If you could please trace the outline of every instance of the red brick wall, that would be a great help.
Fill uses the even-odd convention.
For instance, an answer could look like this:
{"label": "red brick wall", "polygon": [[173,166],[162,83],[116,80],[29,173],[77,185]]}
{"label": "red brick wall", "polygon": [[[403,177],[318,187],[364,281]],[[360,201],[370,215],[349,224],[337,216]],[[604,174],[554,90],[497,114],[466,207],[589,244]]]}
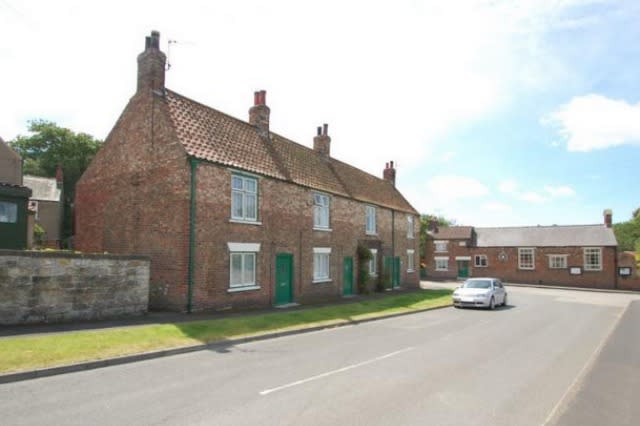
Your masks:
{"label": "red brick wall", "polygon": [[640,270],[637,266],[637,261],[634,253],[630,252],[623,252],[618,254],[618,267],[627,267],[631,268],[631,276],[618,276],[618,288],[628,290],[640,290]]}
{"label": "red brick wall", "polygon": [[[468,246],[470,244],[468,240],[447,240],[447,252],[435,252],[435,241],[446,241],[437,239],[439,240],[427,239],[426,256],[426,267],[428,276],[432,278],[441,279],[456,279],[458,273],[456,261],[456,256],[471,256],[471,250]],[[435,257],[448,257],[448,271],[436,271],[436,266]],[[471,260],[469,265],[472,265],[473,260]]]}

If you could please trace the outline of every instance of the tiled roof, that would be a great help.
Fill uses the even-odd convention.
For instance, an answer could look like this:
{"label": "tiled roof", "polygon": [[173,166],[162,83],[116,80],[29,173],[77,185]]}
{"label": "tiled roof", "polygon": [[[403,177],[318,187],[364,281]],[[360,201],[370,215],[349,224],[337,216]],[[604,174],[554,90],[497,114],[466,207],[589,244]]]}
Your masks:
{"label": "tiled roof", "polygon": [[608,228],[601,224],[596,225],[547,226],[517,227],[487,228],[475,228],[477,236],[477,247],[554,247],[577,246],[616,246],[617,242],[612,228]]}
{"label": "tiled roof", "polygon": [[24,175],[23,180],[24,186],[29,187],[32,191],[31,199],[42,201],[55,201],[59,202],[61,199],[61,190],[57,187],[57,183],[55,178],[38,177],[34,176]]}
{"label": "tiled roof", "polygon": [[449,227],[440,227],[437,232],[432,232],[431,234],[435,240],[440,240],[466,239],[471,239],[473,230],[474,228],[470,226],[453,226]]}
{"label": "tiled roof", "polygon": [[178,138],[190,156],[200,159],[248,171],[286,181],[317,190],[410,213],[418,213],[391,183],[330,157],[326,157],[312,149],[289,140],[271,132],[268,139],[261,137],[252,125],[194,101],[167,89],[166,98],[170,116]]}

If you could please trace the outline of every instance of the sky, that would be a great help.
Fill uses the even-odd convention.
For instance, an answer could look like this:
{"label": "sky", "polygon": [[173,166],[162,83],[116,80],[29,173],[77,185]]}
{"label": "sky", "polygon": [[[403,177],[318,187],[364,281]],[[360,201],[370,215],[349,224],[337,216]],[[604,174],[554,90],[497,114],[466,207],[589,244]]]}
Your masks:
{"label": "sky", "polygon": [[397,187],[420,213],[439,214],[464,226],[522,226],[602,223],[603,209],[612,209],[614,222],[630,220],[632,211],[640,205],[640,0],[392,0],[386,1],[220,0],[142,1],[0,0],[0,137],[7,141],[28,133],[28,120],[43,119],[104,140],[136,88],[137,55],[144,49],[144,38],[154,29],[161,33],[161,48],[169,57],[166,87],[245,121],[256,90],[266,90],[272,131],[311,148],[317,126],[328,122],[332,156],[382,178],[385,163],[393,160],[397,168]]}

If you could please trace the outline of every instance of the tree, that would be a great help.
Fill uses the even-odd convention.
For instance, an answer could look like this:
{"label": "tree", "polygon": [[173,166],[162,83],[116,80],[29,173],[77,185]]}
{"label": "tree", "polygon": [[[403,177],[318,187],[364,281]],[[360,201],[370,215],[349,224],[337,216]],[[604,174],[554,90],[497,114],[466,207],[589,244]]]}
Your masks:
{"label": "tree", "polygon": [[448,219],[443,216],[439,216],[430,214],[421,214],[420,223],[420,259],[424,259],[426,251],[426,244],[428,240],[428,231],[433,230],[434,227],[440,227],[455,226],[455,220]]}
{"label": "tree", "polygon": [[625,222],[618,223],[613,226],[614,231],[618,244],[619,251],[633,251],[640,247],[640,209],[635,209],[632,214],[632,218]]}
{"label": "tree", "polygon": [[15,151],[19,153],[24,161],[23,173],[39,176],[50,177],[55,176],[57,165],[61,166],[63,170],[63,177],[64,209],[65,213],[63,231],[63,239],[72,235],[71,207],[75,192],[75,185],[92,160],[103,142],[85,133],[76,133],[66,128],[59,127],[55,123],[43,120],[29,121],[29,130],[32,134],[28,136],[19,135],[14,140],[9,142]]}

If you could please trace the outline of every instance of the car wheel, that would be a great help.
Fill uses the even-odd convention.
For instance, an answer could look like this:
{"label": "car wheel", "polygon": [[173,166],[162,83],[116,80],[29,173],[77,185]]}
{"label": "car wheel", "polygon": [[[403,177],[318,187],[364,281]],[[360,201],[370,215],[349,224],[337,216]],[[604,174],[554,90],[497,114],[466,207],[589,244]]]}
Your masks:
{"label": "car wheel", "polygon": [[494,310],[495,308],[495,298],[492,296],[490,300],[488,308],[490,309],[488,310]]}
{"label": "car wheel", "polygon": [[504,297],[503,301],[502,306],[507,306],[508,301],[507,297],[508,297],[506,293],[504,296]]}

